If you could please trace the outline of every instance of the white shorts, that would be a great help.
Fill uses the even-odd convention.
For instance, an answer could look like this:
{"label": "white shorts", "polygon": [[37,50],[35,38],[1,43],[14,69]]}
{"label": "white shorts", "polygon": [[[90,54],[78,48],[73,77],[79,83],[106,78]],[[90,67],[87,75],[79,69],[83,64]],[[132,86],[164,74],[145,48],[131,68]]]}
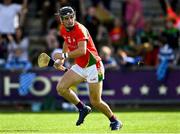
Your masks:
{"label": "white shorts", "polygon": [[83,68],[76,64],[71,67],[71,71],[72,70],[76,73],[83,77],[84,78],[85,78],[88,83],[96,83],[102,81],[104,78],[104,67],[102,63],[103,62],[100,62],[100,66],[98,69],[95,63],[94,65],[84,68]]}

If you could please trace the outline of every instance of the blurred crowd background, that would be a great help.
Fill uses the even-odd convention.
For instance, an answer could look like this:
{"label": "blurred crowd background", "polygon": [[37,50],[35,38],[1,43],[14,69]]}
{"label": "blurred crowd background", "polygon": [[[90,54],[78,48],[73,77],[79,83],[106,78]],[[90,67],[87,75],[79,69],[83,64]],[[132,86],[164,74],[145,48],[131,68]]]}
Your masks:
{"label": "blurred crowd background", "polygon": [[164,64],[173,68],[177,68],[180,64],[180,48],[179,50],[180,42],[180,0],[37,0],[0,0],[0,67],[11,70],[22,69],[22,68],[26,70],[37,66],[37,56],[42,52],[52,53],[54,49],[61,48],[62,46],[63,40],[59,31],[60,22],[58,16],[55,15],[59,8],[68,5],[72,6],[75,9],[77,20],[86,26],[89,31],[100,54],[107,70],[115,69],[120,69],[124,67],[130,67],[137,66],[136,62],[139,58],[143,61],[144,67],[150,68],[154,68],[161,64]]}

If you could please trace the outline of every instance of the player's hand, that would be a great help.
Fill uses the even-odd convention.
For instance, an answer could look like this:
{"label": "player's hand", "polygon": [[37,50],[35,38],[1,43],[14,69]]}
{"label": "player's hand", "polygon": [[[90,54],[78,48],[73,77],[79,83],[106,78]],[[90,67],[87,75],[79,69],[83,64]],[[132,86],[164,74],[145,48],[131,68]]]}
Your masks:
{"label": "player's hand", "polygon": [[64,58],[62,53],[55,53],[53,58],[56,60],[58,59],[62,60],[66,59]]}
{"label": "player's hand", "polygon": [[57,70],[62,70],[62,65],[64,64],[64,60],[56,59],[58,60],[55,60],[54,64],[54,68],[59,69]]}
{"label": "player's hand", "polygon": [[56,67],[54,66],[55,69],[62,71],[65,71],[66,68],[63,66],[61,65]]}

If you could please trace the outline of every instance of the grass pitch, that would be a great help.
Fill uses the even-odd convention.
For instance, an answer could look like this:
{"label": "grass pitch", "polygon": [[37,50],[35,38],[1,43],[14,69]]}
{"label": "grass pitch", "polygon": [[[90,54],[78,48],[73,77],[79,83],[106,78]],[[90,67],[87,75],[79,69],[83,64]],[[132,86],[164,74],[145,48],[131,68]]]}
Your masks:
{"label": "grass pitch", "polygon": [[75,124],[78,114],[76,113],[0,113],[0,134],[14,133],[19,134],[26,133],[24,134],[42,133],[53,134],[51,133],[81,134],[128,134],[132,133],[133,134],[151,134],[151,133],[155,134],[166,133],[170,134],[171,133],[180,133],[180,111],[132,111],[123,111],[121,112],[115,112],[116,116],[121,119],[124,124],[123,128],[118,131],[110,131],[109,126],[109,122],[105,116],[100,113],[94,112],[88,115],[83,125],[77,127]]}

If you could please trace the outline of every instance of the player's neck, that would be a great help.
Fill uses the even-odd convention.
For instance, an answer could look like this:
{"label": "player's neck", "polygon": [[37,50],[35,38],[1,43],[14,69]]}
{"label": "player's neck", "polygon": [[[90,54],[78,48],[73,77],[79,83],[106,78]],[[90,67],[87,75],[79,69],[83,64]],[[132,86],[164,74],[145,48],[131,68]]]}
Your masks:
{"label": "player's neck", "polygon": [[66,27],[66,31],[69,32],[74,28],[74,26],[69,28]]}

